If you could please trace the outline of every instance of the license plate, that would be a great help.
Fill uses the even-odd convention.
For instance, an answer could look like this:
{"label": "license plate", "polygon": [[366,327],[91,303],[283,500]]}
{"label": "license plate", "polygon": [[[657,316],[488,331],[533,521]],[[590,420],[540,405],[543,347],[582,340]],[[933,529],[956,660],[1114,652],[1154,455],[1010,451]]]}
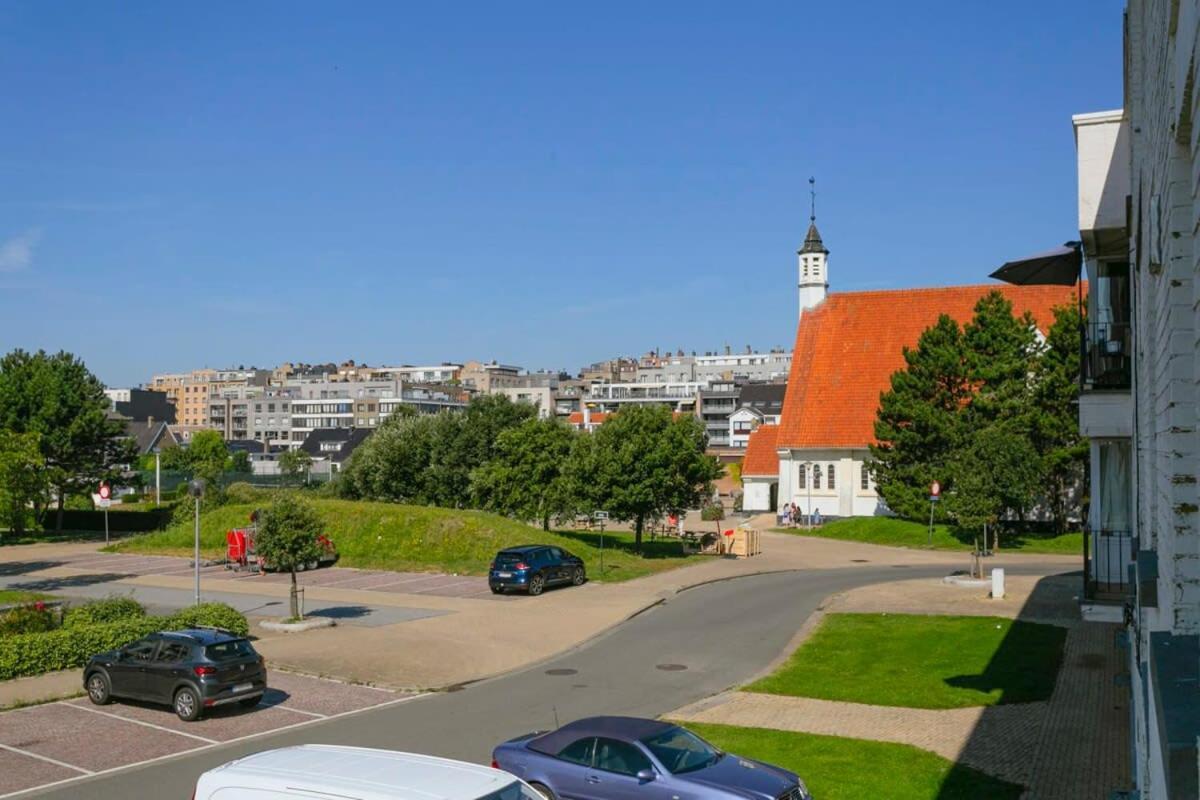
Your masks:
{"label": "license plate", "polygon": [[502,572],[497,573],[498,577],[505,578],[510,578],[514,575],[510,572]]}
{"label": "license plate", "polygon": [[235,685],[232,690],[235,693],[240,693],[250,691],[253,687],[253,683],[242,683],[244,684]]}

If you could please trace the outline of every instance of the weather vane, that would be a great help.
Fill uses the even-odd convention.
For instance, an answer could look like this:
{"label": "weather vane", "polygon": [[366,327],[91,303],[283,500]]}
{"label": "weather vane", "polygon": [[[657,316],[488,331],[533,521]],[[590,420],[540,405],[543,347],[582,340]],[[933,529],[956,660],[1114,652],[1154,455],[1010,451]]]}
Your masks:
{"label": "weather vane", "polygon": [[810,216],[810,221],[815,223],[815,177],[810,177],[808,182],[810,183],[810,199],[811,203]]}

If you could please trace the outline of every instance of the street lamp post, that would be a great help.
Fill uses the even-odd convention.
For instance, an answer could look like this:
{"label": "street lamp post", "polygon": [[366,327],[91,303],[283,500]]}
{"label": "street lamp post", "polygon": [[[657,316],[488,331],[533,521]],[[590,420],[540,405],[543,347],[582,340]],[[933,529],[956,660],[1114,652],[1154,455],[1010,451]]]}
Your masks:
{"label": "street lamp post", "polygon": [[809,461],[804,463],[807,493],[807,507],[806,512],[807,526],[811,531],[812,525],[812,484],[815,477],[813,471],[813,462]]}
{"label": "street lamp post", "polygon": [[201,478],[196,478],[189,483],[189,493],[194,499],[195,514],[194,519],[194,602],[198,606],[201,602],[200,585],[200,506],[205,487],[205,481]]}
{"label": "street lamp post", "polygon": [[161,450],[158,446],[153,449],[155,457],[155,505],[157,508],[160,504],[161,475],[160,464],[160,458]]}

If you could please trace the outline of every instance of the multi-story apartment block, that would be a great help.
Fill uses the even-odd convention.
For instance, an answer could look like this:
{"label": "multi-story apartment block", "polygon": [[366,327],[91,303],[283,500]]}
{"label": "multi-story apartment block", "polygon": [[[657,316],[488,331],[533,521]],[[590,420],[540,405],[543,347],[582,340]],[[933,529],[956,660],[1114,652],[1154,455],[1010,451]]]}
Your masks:
{"label": "multi-story apartment block", "polygon": [[639,362],[636,381],[642,383],[655,383],[689,381],[706,382],[729,381],[773,381],[786,380],[790,371],[791,353],[778,348],[765,352],[755,352],[749,347],[742,353],[734,353],[727,346],[724,353],[706,353],[702,355],[684,355],[681,351],[667,355],[649,354]]}
{"label": "multi-story apartment block", "polygon": [[254,440],[270,447],[285,447],[294,446],[291,429],[291,404],[294,390],[277,387],[235,386],[219,390],[209,397],[209,426],[221,432],[226,441],[243,440]]}
{"label": "multi-story apartment block", "polygon": [[401,405],[414,407],[420,414],[463,408],[464,403],[448,394],[419,387],[406,390],[400,380],[347,382],[333,381],[316,382],[312,381],[295,382],[288,387],[293,393],[291,400],[291,442],[294,447],[301,442],[314,430],[349,428],[375,428]]}
{"label": "multi-story apartment block", "polygon": [[694,381],[680,381],[678,382],[634,383],[594,383],[589,386],[588,393],[583,400],[595,411],[617,411],[623,405],[634,403],[654,403],[667,405],[676,411],[695,413],[700,391],[706,388],[708,384]]}
{"label": "multi-story apartment block", "polygon": [[271,378],[271,371],[245,368],[219,370],[206,368],[184,373],[154,375],[148,389],[164,392],[175,404],[177,424],[189,428],[204,427],[209,424],[209,396],[229,388],[241,386],[265,386]]}

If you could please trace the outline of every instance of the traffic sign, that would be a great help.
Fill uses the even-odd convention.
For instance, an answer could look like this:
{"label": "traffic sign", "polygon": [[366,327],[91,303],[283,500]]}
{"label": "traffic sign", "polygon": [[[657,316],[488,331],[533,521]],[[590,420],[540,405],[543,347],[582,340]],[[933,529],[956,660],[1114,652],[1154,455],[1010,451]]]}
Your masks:
{"label": "traffic sign", "polygon": [[102,499],[106,500],[110,499],[111,495],[111,489],[107,483],[101,483],[99,487],[99,495]]}
{"label": "traffic sign", "polygon": [[935,498],[940,495],[940,483],[936,480],[931,483],[930,489],[930,493],[931,497]]}

